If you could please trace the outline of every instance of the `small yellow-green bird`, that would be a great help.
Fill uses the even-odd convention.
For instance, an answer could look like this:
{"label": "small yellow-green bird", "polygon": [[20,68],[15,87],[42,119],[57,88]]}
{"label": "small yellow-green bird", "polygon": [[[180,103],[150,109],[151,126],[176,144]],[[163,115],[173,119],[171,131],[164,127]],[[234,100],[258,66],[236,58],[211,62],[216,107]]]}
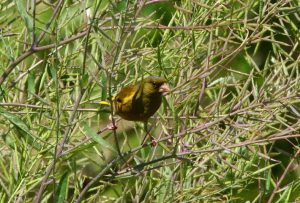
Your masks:
{"label": "small yellow-green bird", "polygon": [[[147,124],[148,120],[159,108],[162,102],[162,97],[163,93],[169,92],[170,90],[166,80],[163,78],[155,76],[151,76],[142,80],[140,83],[122,88],[118,94],[114,97],[114,103],[115,113],[121,117],[126,120],[133,121],[140,121],[144,122],[144,128],[147,134],[152,140],[153,145],[156,145],[156,141],[154,139],[149,133],[147,128]],[[145,136],[142,142],[143,144],[147,136]]]}
{"label": "small yellow-green bird", "polygon": [[116,114],[126,120],[133,121],[141,121],[146,122],[159,108],[162,102],[162,97],[163,93],[170,91],[167,81],[163,78],[155,76],[151,76],[142,80],[140,83],[122,88],[119,93],[115,96],[114,101],[114,105],[116,112]]}

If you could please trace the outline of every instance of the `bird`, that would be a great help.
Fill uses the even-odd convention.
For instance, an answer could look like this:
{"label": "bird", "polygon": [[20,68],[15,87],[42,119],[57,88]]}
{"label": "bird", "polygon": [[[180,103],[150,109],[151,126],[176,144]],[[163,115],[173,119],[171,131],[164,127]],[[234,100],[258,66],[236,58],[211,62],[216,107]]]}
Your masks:
{"label": "bird", "polygon": [[147,134],[149,133],[147,127],[148,120],[159,108],[162,102],[162,98],[163,94],[169,92],[170,90],[167,80],[161,77],[155,76],[149,76],[136,84],[127,86],[122,88],[116,95],[113,99],[114,108],[117,115],[126,120],[133,121],[139,121],[144,122],[144,128]]}

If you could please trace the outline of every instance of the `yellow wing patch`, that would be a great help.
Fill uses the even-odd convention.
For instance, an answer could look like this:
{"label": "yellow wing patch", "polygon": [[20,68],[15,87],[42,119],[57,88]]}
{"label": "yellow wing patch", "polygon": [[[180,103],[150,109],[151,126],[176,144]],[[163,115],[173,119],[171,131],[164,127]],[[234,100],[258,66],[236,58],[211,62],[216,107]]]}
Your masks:
{"label": "yellow wing patch", "polygon": [[125,104],[132,100],[134,96],[134,94],[128,94],[130,95],[126,95],[126,96],[122,98],[122,104]]}
{"label": "yellow wing patch", "polygon": [[110,106],[110,103],[106,101],[100,101],[99,104],[106,105]]}
{"label": "yellow wing patch", "polygon": [[128,86],[130,87],[126,87],[121,90],[117,96],[116,94],[116,98],[115,98],[118,103],[125,104],[131,101],[132,101],[132,100],[136,93],[136,89],[138,89],[134,86]]}

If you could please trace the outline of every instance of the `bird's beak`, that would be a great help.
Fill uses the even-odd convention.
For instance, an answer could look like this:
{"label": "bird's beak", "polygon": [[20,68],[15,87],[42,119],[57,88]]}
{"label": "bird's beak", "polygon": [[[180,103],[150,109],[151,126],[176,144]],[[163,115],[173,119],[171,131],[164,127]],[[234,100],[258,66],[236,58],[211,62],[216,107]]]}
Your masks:
{"label": "bird's beak", "polygon": [[171,91],[170,90],[170,88],[168,84],[167,83],[163,83],[159,88],[159,92],[164,93]]}

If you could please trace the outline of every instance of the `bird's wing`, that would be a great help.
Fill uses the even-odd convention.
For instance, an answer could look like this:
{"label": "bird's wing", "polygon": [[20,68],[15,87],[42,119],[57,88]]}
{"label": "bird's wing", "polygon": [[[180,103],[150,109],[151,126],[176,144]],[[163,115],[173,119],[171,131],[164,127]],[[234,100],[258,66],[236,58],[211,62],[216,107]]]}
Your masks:
{"label": "bird's wing", "polygon": [[118,95],[118,97],[122,99],[122,104],[127,104],[127,103],[132,101],[132,100],[135,96],[138,90],[138,87],[136,86],[129,86],[122,88]]}
{"label": "bird's wing", "polygon": [[142,98],[143,90],[143,82],[141,82],[141,84],[136,85],[136,92],[134,96],[134,99],[137,100]]}

